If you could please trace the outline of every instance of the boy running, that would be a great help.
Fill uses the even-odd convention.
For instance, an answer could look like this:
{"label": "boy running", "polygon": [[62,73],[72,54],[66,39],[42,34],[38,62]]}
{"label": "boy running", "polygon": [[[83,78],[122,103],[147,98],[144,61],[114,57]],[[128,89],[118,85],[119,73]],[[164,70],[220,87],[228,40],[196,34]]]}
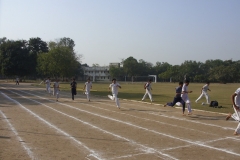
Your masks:
{"label": "boy running", "polygon": [[46,86],[46,90],[50,95],[51,91],[51,87],[50,89],[51,82],[49,76],[48,78],[45,82]]}
{"label": "boy running", "polygon": [[210,103],[209,97],[207,92],[208,90],[211,91],[209,88],[210,82],[207,82],[202,88],[200,92],[201,94],[195,102],[197,103],[204,95],[207,101],[207,104],[211,104]]}
{"label": "boy running", "polygon": [[173,100],[173,102],[169,102],[164,105],[164,107],[169,106],[173,107],[178,101],[182,106],[183,108],[182,107],[183,113],[184,116],[185,108],[185,103],[182,99],[181,96],[182,90],[183,82],[179,82],[179,85],[176,89],[176,95]]}
{"label": "boy running", "polygon": [[77,87],[77,83],[75,82],[75,78],[73,78],[71,84],[70,83],[71,88],[72,98],[73,101],[74,99],[74,95],[78,94],[77,93],[76,91]]}
{"label": "boy running", "polygon": [[188,111],[188,115],[191,115],[192,113],[192,111],[190,101],[188,95],[188,93],[192,93],[192,91],[188,91],[189,80],[185,80],[184,84],[182,88],[182,92],[181,97],[183,101],[187,104]]}
{"label": "boy running", "polygon": [[234,114],[229,114],[226,118],[227,121],[231,116],[236,122],[237,120],[238,124],[238,125],[234,132],[234,135],[239,135],[240,133],[240,116],[239,118],[240,114],[240,89],[239,87],[231,97],[231,100],[233,104],[233,108],[235,112]]}
{"label": "boy running", "polygon": [[150,100],[152,104],[153,99],[152,98],[151,89],[152,91],[151,82],[152,84],[152,79],[147,80],[149,81],[144,85],[144,88],[146,91],[142,99],[143,102],[147,95],[148,95],[150,99]]}
{"label": "boy running", "polygon": [[60,92],[59,87],[59,83],[57,78],[53,85],[54,90],[53,91],[53,95],[56,96],[56,101],[58,101],[59,95],[59,90]]}
{"label": "boy running", "polygon": [[115,100],[116,104],[116,105],[120,110],[120,106],[118,96],[117,98],[118,92],[118,88],[121,88],[120,84],[116,82],[116,81],[115,77],[113,80],[112,78],[112,82],[109,86],[109,91],[111,88],[112,94],[112,96],[110,95],[107,96],[112,100]]}
{"label": "boy running", "polygon": [[87,81],[84,86],[83,90],[85,90],[85,93],[87,97],[88,101],[90,101],[90,89],[92,89],[92,81],[91,83],[90,78],[88,78]]}

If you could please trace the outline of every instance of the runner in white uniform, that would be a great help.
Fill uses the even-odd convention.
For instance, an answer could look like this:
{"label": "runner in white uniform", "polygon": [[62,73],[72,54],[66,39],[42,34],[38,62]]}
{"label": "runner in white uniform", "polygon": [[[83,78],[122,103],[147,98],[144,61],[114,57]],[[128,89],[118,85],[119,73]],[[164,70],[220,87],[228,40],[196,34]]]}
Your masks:
{"label": "runner in white uniform", "polygon": [[189,115],[192,114],[192,111],[189,96],[188,98],[188,93],[192,93],[192,91],[188,91],[189,80],[185,80],[185,82],[182,88],[182,94],[181,95],[182,99],[186,104],[188,109],[188,113]]}
{"label": "runner in white uniform", "polygon": [[59,84],[58,80],[56,80],[53,85],[54,90],[53,91],[53,95],[56,96],[56,101],[58,101],[59,95],[59,90],[60,92],[59,88]]}
{"label": "runner in white uniform", "polygon": [[150,78],[149,80],[144,86],[144,87],[146,91],[142,99],[143,102],[144,100],[148,94],[149,97],[151,102],[153,101],[151,91],[152,89],[151,84],[152,80]]}
{"label": "runner in white uniform", "polygon": [[88,78],[87,81],[84,86],[83,90],[85,90],[85,93],[87,97],[88,101],[90,101],[90,91],[92,88],[92,81],[91,83],[90,78]]}
{"label": "runner in white uniform", "polygon": [[48,78],[45,82],[46,86],[46,90],[50,95],[51,91],[51,87],[50,89],[51,85],[50,87],[51,83],[51,82],[49,78],[49,76]]}
{"label": "runner in white uniform", "polygon": [[231,117],[236,121],[238,122],[238,125],[234,132],[234,135],[239,135],[240,133],[240,88],[238,88],[232,96],[231,99],[233,104],[233,108],[235,112],[236,113],[230,114],[226,117],[226,121],[227,120]]}
{"label": "runner in white uniform", "polygon": [[197,103],[204,95],[207,101],[207,104],[210,104],[209,96],[207,92],[208,90],[211,91],[209,88],[210,82],[208,82],[202,87],[201,92],[201,94],[195,102]]}
{"label": "runner in white uniform", "polygon": [[113,80],[112,78],[112,82],[109,86],[109,91],[111,88],[112,94],[112,96],[110,95],[107,96],[112,100],[115,100],[116,104],[116,105],[120,110],[120,107],[119,100],[117,96],[118,96],[118,88],[121,88],[120,84],[116,82],[116,81],[115,77]]}

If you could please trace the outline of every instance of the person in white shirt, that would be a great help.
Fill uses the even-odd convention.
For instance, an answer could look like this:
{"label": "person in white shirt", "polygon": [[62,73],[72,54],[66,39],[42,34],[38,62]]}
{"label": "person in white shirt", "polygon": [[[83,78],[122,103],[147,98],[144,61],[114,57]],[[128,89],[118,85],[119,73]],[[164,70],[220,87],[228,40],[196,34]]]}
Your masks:
{"label": "person in white shirt", "polygon": [[184,84],[182,88],[182,92],[181,96],[183,101],[186,103],[188,110],[188,115],[191,115],[192,113],[192,111],[189,96],[188,98],[188,93],[192,93],[192,91],[188,91],[189,80],[185,80]]}
{"label": "person in white shirt", "polygon": [[84,86],[83,90],[85,90],[85,93],[87,97],[88,101],[90,101],[90,91],[92,88],[92,81],[91,83],[90,78],[88,78],[87,81]]}
{"label": "person in white shirt", "polygon": [[19,85],[19,78],[17,76],[16,81],[16,85]]}
{"label": "person in white shirt", "polygon": [[56,96],[56,101],[58,101],[59,95],[59,90],[60,92],[59,87],[59,82],[57,78],[53,85],[53,89],[54,87],[53,91],[53,95]]}
{"label": "person in white shirt", "polygon": [[209,96],[207,92],[208,90],[211,91],[209,88],[210,82],[207,82],[202,88],[200,93],[202,94],[197,98],[196,102],[195,100],[196,104],[204,95],[206,99],[207,100],[207,104],[210,104]]}
{"label": "person in white shirt", "polygon": [[153,101],[151,92],[152,88],[151,86],[152,80],[153,79],[149,79],[147,83],[145,83],[144,88],[146,91],[142,99],[143,102],[144,100],[148,94],[149,97],[151,102]]}
{"label": "person in white shirt", "polygon": [[46,90],[50,95],[51,91],[51,82],[49,76],[48,78],[45,82],[46,86]]}
{"label": "person in white shirt", "polygon": [[115,100],[116,104],[116,105],[120,110],[120,105],[119,100],[117,96],[118,96],[118,88],[121,88],[120,84],[116,82],[116,81],[115,77],[113,80],[112,78],[112,82],[109,86],[109,91],[111,88],[112,94],[112,96],[110,95],[107,96],[112,100]]}
{"label": "person in white shirt", "polygon": [[236,122],[237,120],[238,124],[238,125],[234,132],[234,135],[239,135],[240,133],[240,88],[238,88],[231,97],[231,100],[233,104],[233,108],[235,112],[234,114],[229,114],[226,118],[227,121],[231,116]]}

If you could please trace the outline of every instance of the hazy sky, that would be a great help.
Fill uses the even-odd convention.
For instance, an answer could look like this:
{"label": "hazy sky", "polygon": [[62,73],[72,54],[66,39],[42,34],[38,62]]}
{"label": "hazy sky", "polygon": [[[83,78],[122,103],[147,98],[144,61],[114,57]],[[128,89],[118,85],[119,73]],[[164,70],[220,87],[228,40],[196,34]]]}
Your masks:
{"label": "hazy sky", "polygon": [[76,45],[75,48],[76,52],[83,55],[82,63],[86,63],[91,66],[94,62],[100,65],[107,65],[111,62],[121,62],[121,59],[125,59],[132,56],[138,60],[141,59],[154,64],[158,61],[161,62],[167,62],[173,65],[182,63],[186,60],[194,60],[202,62],[209,59],[217,59],[226,60],[231,59],[235,61],[240,59],[240,0],[0,0],[0,37],[6,37],[13,40],[25,39],[26,40],[33,37],[39,37],[46,42],[64,37],[68,37],[74,40]]}

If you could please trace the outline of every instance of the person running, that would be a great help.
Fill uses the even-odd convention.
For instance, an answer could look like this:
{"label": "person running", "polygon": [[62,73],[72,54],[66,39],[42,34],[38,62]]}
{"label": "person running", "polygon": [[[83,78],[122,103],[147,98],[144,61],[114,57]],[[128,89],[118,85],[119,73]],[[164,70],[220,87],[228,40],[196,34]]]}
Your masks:
{"label": "person running", "polygon": [[173,102],[169,102],[164,105],[164,107],[169,106],[173,107],[176,103],[178,106],[179,102],[181,106],[182,104],[182,108],[183,114],[184,116],[185,108],[185,103],[182,99],[181,94],[182,92],[183,82],[179,82],[179,86],[177,87],[176,88],[176,95],[173,100]]}
{"label": "person running", "polygon": [[233,134],[235,135],[239,135],[240,133],[240,88],[238,88],[231,97],[232,105],[233,103],[233,108],[235,113],[231,114],[229,114],[226,118],[226,120],[230,120],[228,119],[232,117],[236,122],[237,120],[238,124],[238,125]]}
{"label": "person running", "polygon": [[75,80],[75,78],[73,78],[71,84],[70,83],[71,88],[72,98],[73,101],[74,99],[74,97],[77,93],[76,88],[77,90],[77,84]]}
{"label": "person running", "polygon": [[116,104],[116,105],[120,110],[120,105],[119,100],[117,96],[118,96],[118,88],[121,88],[120,84],[116,82],[116,79],[114,78],[113,77],[112,82],[109,86],[109,92],[111,88],[112,94],[112,96],[110,95],[107,96],[112,100],[115,100]]}
{"label": "person running", "polygon": [[56,80],[53,84],[53,95],[56,96],[56,101],[58,101],[59,95],[59,90],[60,92],[59,87],[59,82],[57,78]]}
{"label": "person running", "polygon": [[16,85],[19,85],[19,78],[17,76],[16,81]]}
{"label": "person running", "polygon": [[202,87],[200,92],[201,94],[197,99],[195,102],[197,103],[204,95],[205,97],[208,105],[209,104],[210,104],[209,96],[207,92],[208,90],[211,91],[209,88],[210,82],[206,82],[206,84]]}
{"label": "person running", "polygon": [[91,83],[90,78],[88,78],[87,81],[84,86],[83,90],[85,90],[85,93],[87,97],[87,100],[90,101],[90,91],[92,88],[92,81]]}
{"label": "person running", "polygon": [[45,82],[46,86],[46,90],[50,95],[51,91],[51,82],[49,76]]}
{"label": "person running", "polygon": [[151,92],[152,88],[151,86],[152,80],[153,79],[149,79],[147,83],[145,83],[144,88],[146,91],[142,99],[142,101],[144,101],[147,95],[148,95],[152,104],[153,101]]}
{"label": "person running", "polygon": [[182,100],[186,103],[188,110],[188,115],[191,115],[192,113],[192,111],[189,96],[188,98],[188,93],[192,93],[192,91],[188,91],[189,80],[185,80],[184,84],[182,88],[182,91],[181,96]]}

